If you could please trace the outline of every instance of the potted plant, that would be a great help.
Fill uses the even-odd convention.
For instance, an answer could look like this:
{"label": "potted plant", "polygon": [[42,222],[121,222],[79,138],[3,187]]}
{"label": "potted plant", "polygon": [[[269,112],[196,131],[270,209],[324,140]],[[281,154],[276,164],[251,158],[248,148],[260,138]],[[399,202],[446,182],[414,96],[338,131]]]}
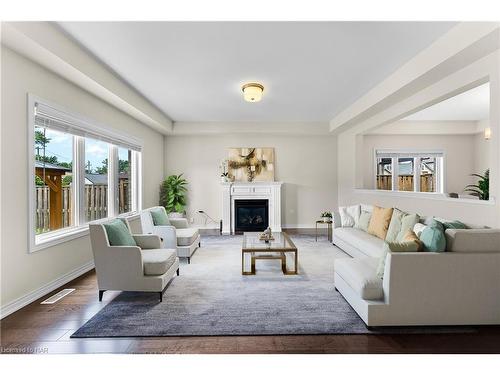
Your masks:
{"label": "potted plant", "polygon": [[471,192],[471,195],[477,196],[481,200],[489,200],[489,169],[487,169],[483,175],[478,174],[474,174],[470,175],[480,178],[477,184],[470,184],[465,187],[464,191]]}
{"label": "potted plant", "polygon": [[326,211],[321,214],[321,218],[324,222],[328,222],[332,221],[332,213],[328,211]]}
{"label": "potted plant", "polygon": [[186,187],[187,183],[186,179],[184,179],[182,174],[177,175],[172,175],[167,177],[163,182],[160,187],[160,205],[164,206],[169,216],[181,216],[185,213],[187,188]]}

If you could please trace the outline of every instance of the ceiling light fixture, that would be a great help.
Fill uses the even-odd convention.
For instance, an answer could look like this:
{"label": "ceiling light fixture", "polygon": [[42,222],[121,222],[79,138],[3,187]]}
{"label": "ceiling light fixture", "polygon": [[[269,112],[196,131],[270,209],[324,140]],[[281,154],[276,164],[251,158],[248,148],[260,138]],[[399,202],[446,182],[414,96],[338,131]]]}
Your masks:
{"label": "ceiling light fixture", "polygon": [[264,91],[264,86],[258,83],[247,83],[242,86],[243,96],[245,101],[250,102],[258,102],[262,99],[263,89]]}

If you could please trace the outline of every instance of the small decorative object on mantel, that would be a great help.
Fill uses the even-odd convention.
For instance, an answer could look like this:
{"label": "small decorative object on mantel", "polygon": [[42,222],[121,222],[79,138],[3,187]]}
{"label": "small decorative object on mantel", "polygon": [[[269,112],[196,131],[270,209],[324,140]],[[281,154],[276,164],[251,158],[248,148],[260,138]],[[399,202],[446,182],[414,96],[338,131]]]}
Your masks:
{"label": "small decorative object on mantel", "polygon": [[230,162],[226,159],[223,159],[219,165],[220,176],[221,178],[221,182],[230,182],[229,173],[229,169],[228,162]]}
{"label": "small decorative object on mantel", "polygon": [[321,214],[321,219],[325,222],[331,222],[332,220],[332,213],[328,211],[326,211]]}
{"label": "small decorative object on mantel", "polygon": [[272,234],[271,228],[269,227],[260,235],[259,239],[265,241],[263,242],[268,243],[273,240],[274,240],[274,238]]}

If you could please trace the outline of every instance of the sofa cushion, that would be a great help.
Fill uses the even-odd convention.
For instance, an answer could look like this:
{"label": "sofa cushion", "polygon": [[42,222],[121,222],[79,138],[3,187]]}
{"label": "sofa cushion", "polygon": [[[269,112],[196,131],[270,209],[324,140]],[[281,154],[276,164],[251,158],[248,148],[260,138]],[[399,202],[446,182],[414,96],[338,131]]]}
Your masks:
{"label": "sofa cushion", "polygon": [[393,252],[419,252],[421,245],[420,241],[414,239],[413,236],[410,236],[410,240],[402,242],[385,242],[383,246],[383,254],[379,259],[376,271],[377,277],[383,278],[385,269],[386,258],[388,253]]}
{"label": "sofa cushion", "polygon": [[376,275],[376,269],[378,262],[378,258],[354,258],[352,259],[336,259],[334,265],[335,271],[361,298],[369,300],[378,300],[383,298],[384,294],[383,292],[382,279]]}
{"label": "sofa cushion", "polygon": [[465,224],[457,220],[453,220],[455,221],[446,221],[442,222],[443,225],[445,229],[468,229],[468,226]]}
{"label": "sofa cushion", "polygon": [[126,224],[122,220],[118,219],[114,219],[107,223],[103,224],[108,237],[108,239],[110,246],[137,246],[136,242],[132,236]]}
{"label": "sofa cushion", "polygon": [[355,228],[362,230],[365,232],[369,231],[368,230],[369,225],[372,213],[368,211],[361,211],[361,212],[357,225],[355,225]]}
{"label": "sofa cushion", "polygon": [[393,208],[384,208],[376,206],[373,209],[372,216],[370,220],[369,228],[368,229],[368,233],[378,237],[383,240],[385,240],[387,232],[392,216]]}
{"label": "sofa cushion", "polygon": [[444,252],[446,249],[446,240],[444,232],[444,227],[439,221],[433,220],[422,232],[419,238],[423,242],[424,251],[431,252]]}
{"label": "sofa cushion", "polygon": [[339,212],[341,219],[341,226],[344,227],[354,227],[357,223],[359,219],[360,213],[360,205],[352,205],[354,206],[340,207],[339,208]]}
{"label": "sofa cushion", "polygon": [[419,223],[420,218],[419,215],[415,214],[407,214],[402,218],[400,231],[397,236],[396,239],[397,242],[401,242],[404,241],[406,236],[407,236],[408,232],[413,232],[413,227],[414,229],[415,224]]}
{"label": "sofa cushion", "polygon": [[413,231],[419,238],[421,234],[426,227],[426,225],[419,222],[420,223],[416,223],[413,228]]}
{"label": "sofa cushion", "polygon": [[156,276],[163,275],[174,263],[176,259],[177,255],[175,250],[169,249],[151,249],[141,251],[142,255],[143,262],[144,268],[144,275],[151,276]]}
{"label": "sofa cushion", "polygon": [[159,207],[160,208],[155,208],[150,210],[151,215],[153,222],[155,226],[168,225],[170,225],[170,222],[166,213],[164,209]]}
{"label": "sofa cushion", "polygon": [[407,215],[406,213],[394,207],[387,232],[386,234],[385,241],[391,242],[396,241],[396,239],[401,229],[402,220],[405,215]]}
{"label": "sofa cushion", "polygon": [[378,238],[367,233],[362,230],[354,228],[336,228],[334,231],[334,236],[356,248],[361,252],[369,257],[380,257],[384,249],[382,249],[384,241]]}
{"label": "sofa cushion", "polygon": [[199,235],[199,233],[198,229],[194,228],[184,228],[180,229],[176,229],[177,243],[178,246],[190,246],[196,239]]}
{"label": "sofa cushion", "polygon": [[500,252],[500,229],[448,229],[445,231],[446,243],[446,251],[457,252]]}

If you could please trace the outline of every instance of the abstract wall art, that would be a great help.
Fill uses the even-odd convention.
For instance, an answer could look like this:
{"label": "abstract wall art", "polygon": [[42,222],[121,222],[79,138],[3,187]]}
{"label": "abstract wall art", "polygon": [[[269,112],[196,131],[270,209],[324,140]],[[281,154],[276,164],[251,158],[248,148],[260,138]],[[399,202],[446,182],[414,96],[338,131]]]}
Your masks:
{"label": "abstract wall art", "polygon": [[229,178],[233,181],[242,181],[246,182],[259,181],[274,181],[274,168],[275,164],[274,155],[274,148],[228,148],[228,169]]}

